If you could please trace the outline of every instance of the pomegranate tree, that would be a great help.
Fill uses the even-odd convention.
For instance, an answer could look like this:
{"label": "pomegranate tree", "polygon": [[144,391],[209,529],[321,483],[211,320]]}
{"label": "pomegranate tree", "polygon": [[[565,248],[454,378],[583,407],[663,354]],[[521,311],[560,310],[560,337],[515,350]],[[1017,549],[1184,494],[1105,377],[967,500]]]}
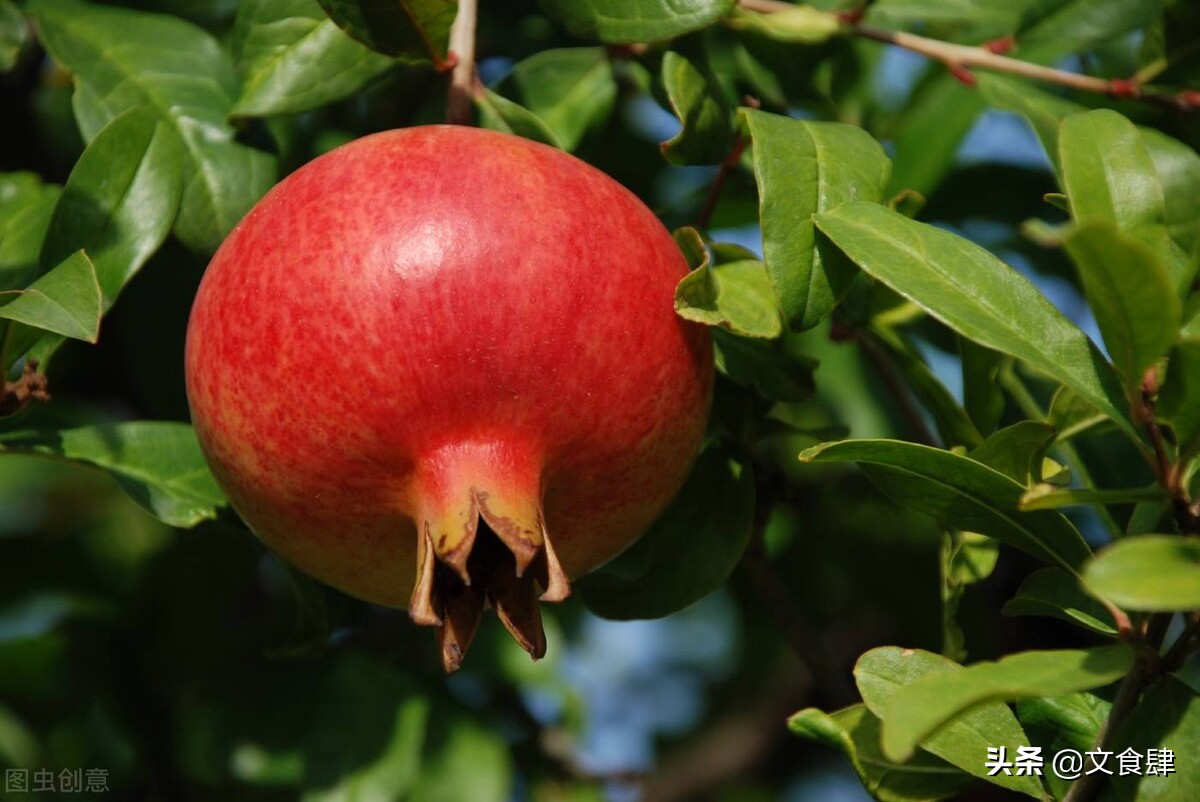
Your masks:
{"label": "pomegranate tree", "polygon": [[208,268],[190,316],[186,360],[188,393],[197,434],[215,475],[248,526],[286,561],[344,591],[375,604],[407,608],[414,622],[436,627],[446,670],[458,668],[486,606],[491,606],[511,634],[536,659],[546,648],[537,602],[566,599],[572,580],[620,552],[645,530],[678,491],[698,450],[707,415],[713,371],[708,334],[673,314],[673,290],[688,267],[666,229],[636,197],[601,172],[560,151],[516,137],[464,127],[432,126],[381,133],[350,143],[307,164],[273,189],[226,239]]}

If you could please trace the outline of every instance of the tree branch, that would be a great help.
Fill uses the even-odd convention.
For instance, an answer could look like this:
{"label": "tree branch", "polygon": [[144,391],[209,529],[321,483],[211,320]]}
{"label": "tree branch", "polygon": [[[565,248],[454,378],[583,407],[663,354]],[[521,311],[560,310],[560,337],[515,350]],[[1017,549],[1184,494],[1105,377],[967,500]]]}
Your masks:
{"label": "tree branch", "polygon": [[[841,15],[845,30],[857,36],[896,46],[941,62],[958,78],[969,84],[975,81],[969,70],[977,68],[1006,73],[1040,82],[1054,84],[1079,90],[1104,94],[1114,97],[1144,100],[1182,110],[1190,110],[1200,107],[1200,93],[1185,90],[1175,94],[1148,93],[1137,76],[1126,79],[1105,79],[1036,64],[1002,55],[998,50],[1013,45],[1010,39],[998,40],[999,46],[987,47],[960,45],[905,32],[885,30],[858,22],[854,15]],[[777,0],[740,0],[740,5],[747,10],[765,14],[775,13],[796,8],[794,4]]]}
{"label": "tree branch", "polygon": [[471,112],[475,89],[475,34],[477,14],[477,0],[459,0],[457,14],[451,29],[449,46],[452,56],[455,60],[448,89],[446,109],[446,119],[448,123],[458,125],[469,125],[471,121]]}

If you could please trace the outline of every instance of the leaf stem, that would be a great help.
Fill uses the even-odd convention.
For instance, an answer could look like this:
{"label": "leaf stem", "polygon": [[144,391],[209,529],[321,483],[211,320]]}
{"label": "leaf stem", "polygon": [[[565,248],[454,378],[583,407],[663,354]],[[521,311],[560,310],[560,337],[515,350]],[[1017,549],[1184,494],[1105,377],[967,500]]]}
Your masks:
{"label": "leaf stem", "polygon": [[447,94],[446,119],[450,125],[470,125],[472,105],[476,87],[475,40],[478,0],[459,0],[457,14],[451,29],[449,46],[454,62]]}
{"label": "leaf stem", "polygon": [[[1137,75],[1127,79],[1108,79],[1071,72],[1002,55],[997,49],[1012,47],[1012,39],[997,40],[999,44],[993,47],[960,45],[905,32],[885,30],[858,22],[854,12],[839,15],[845,30],[859,37],[896,46],[941,62],[964,83],[973,84],[975,79],[969,70],[976,68],[1011,74],[1037,81],[1120,98],[1140,99],[1182,110],[1188,110],[1200,107],[1200,98],[1197,93],[1185,91],[1175,94],[1148,93]],[[740,0],[740,5],[747,10],[768,14],[796,8],[794,4],[780,0]]]}

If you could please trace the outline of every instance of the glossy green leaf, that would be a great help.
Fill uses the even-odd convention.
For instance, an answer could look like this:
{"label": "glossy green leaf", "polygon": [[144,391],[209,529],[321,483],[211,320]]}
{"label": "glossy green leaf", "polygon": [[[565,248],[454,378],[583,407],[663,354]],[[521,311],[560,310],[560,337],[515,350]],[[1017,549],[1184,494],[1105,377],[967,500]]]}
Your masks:
{"label": "glossy green leaf", "polygon": [[97,280],[96,267],[81,248],[23,290],[0,292],[0,317],[44,331],[92,343],[97,342],[102,311],[102,294]]}
{"label": "glossy green leaf", "polygon": [[[1194,758],[1200,738],[1200,693],[1176,676],[1165,675],[1151,685],[1129,716],[1115,731],[1110,748],[1116,756],[1130,748],[1141,757],[1138,774],[1116,775],[1112,781],[1112,798],[1118,802],[1193,802],[1200,794],[1200,764]],[[1149,749],[1170,750],[1174,756],[1172,773],[1162,773],[1162,762],[1156,762],[1156,773],[1151,775],[1146,757]]]}
{"label": "glossy green leaf", "polygon": [[1097,222],[1114,224],[1123,233],[1141,242],[1162,259],[1173,289],[1180,290],[1190,277],[1185,268],[1186,259],[1177,253],[1166,226],[1165,196],[1156,166],[1142,137],[1133,123],[1115,112],[1103,109],[1068,116],[1061,123],[1058,143],[1062,185],[1071,202],[1072,216],[1079,223]]}
{"label": "glossy green leaf", "polygon": [[981,247],[951,233],[909,219],[877,204],[851,203],[818,215],[816,221],[821,231],[866,272],[913,301],[960,334],[980,344],[1025,361],[1061,381],[1134,434],[1125,409],[1123,393],[1113,369],[1086,335],[1057,310],[1029,281]]}
{"label": "glossy green leaf", "polygon": [[61,188],[51,184],[45,184],[33,173],[19,172],[0,174],[0,291],[24,289],[39,273],[39,256],[49,223]]}
{"label": "glossy green leaf", "polygon": [[[1014,791],[1038,798],[1042,797],[1041,786],[1036,777],[999,774],[988,777],[985,762],[988,748],[1003,746],[1014,755],[1018,746],[1028,746],[1029,742],[1011,710],[1001,702],[982,704],[967,711],[921,743],[921,748],[973,775]],[[884,732],[888,726],[884,713],[904,688],[918,682],[950,680],[965,669],[945,657],[921,650],[886,646],[870,650],[860,657],[854,670],[857,687],[866,705],[874,715],[882,719]]]}
{"label": "glossy green leaf", "polygon": [[1090,591],[1124,609],[1163,612],[1200,609],[1200,538],[1165,535],[1142,535],[1117,542],[1103,550],[1084,567],[1083,580]]}
{"label": "glossy green leaf", "polygon": [[939,449],[901,441],[879,440],[847,440],[818,446],[801,453],[801,460],[811,462],[857,462],[884,493],[897,501],[934,517],[947,525],[993,537],[1047,562],[1075,572],[1088,557],[1090,550],[1076,529],[1061,515],[1051,512],[1021,513],[1016,506],[1025,488],[1011,478],[970,458]]}
{"label": "glossy green leaf", "polygon": [[495,89],[534,114],[553,134],[558,146],[569,151],[574,150],[588,132],[604,124],[612,112],[617,97],[617,86],[611,60],[605,50],[599,47],[545,49],[517,63]]}
{"label": "glossy green leaf", "polygon": [[1200,254],[1200,153],[1191,147],[1153,128],[1142,126],[1139,131],[1154,163],[1163,190],[1165,202],[1165,224],[1175,247],[1173,255],[1179,269],[1194,276],[1196,268],[1195,260]]}
{"label": "glossy green leaf", "polygon": [[112,306],[123,287],[156,251],[167,237],[179,206],[183,188],[179,162],[181,153],[166,126],[146,107],[136,107],[117,116],[96,135],[72,170],[54,211],[40,259],[45,267],[58,263],[82,247],[95,264],[105,311]]}
{"label": "glossy green leaf", "polygon": [[73,0],[34,0],[30,5],[43,42],[55,59],[73,71],[76,85],[73,101],[76,119],[85,138],[90,141],[114,118],[137,105],[151,108],[182,155],[184,190],[175,230],[182,242],[197,250],[211,251],[275,181],[276,164],[273,156],[235,141],[235,131],[226,120],[239,86],[230,58],[207,32],[179,19],[140,11],[89,4]]}
{"label": "glossy green leaf", "polygon": [[672,0],[540,0],[541,7],[575,36],[616,44],[641,43],[671,38],[709,26],[730,13],[735,5],[735,0],[688,0],[682,3]]}
{"label": "glossy green leaf", "polygon": [[1123,234],[1109,223],[1089,222],[1072,229],[1065,242],[1066,249],[1078,269],[1089,304],[1095,315],[1113,364],[1123,379],[1131,401],[1138,399],[1144,371],[1164,356],[1175,340],[1181,319],[1181,304],[1166,269],[1157,254],[1137,240]]}
{"label": "glossy green leaf", "polygon": [[10,71],[16,64],[19,56],[28,38],[29,28],[21,11],[9,0],[0,0],[0,73]]}
{"label": "glossy green leaf", "polygon": [[1117,631],[1111,616],[1104,606],[1085,593],[1076,576],[1056,568],[1042,568],[1029,575],[1022,584],[1014,597],[1003,605],[1002,614],[1009,616],[1050,616],[1078,625],[1104,635],[1116,635]]}
{"label": "glossy green leaf", "polygon": [[267,116],[305,112],[353,95],[395,64],[393,59],[375,52],[350,37],[331,20],[316,0],[248,0],[240,5],[234,32],[233,46],[242,80],[240,95],[229,114],[236,116]]}
{"label": "glossy green leaf", "polygon": [[489,89],[485,88],[474,96],[474,101],[480,115],[480,125],[486,128],[516,135],[558,148],[563,147],[557,136],[538,116],[528,109]]}
{"label": "glossy green leaf", "polygon": [[1031,488],[1021,497],[1020,506],[1022,510],[1044,510],[1091,504],[1133,504],[1146,502],[1157,503],[1165,503],[1167,499],[1165,492],[1158,484],[1140,488],[1069,488],[1061,489],[1049,484],[1040,484]]}
{"label": "glossy green leaf", "polygon": [[629,549],[598,571],[574,583],[586,606],[601,617],[623,620],[662,617],[692,604],[724,583],[737,564],[749,540],[755,501],[753,477],[749,468],[735,465],[721,447],[712,444],[701,454],[683,489],[651,529]]}
{"label": "glossy green leaf", "polygon": [[752,110],[743,110],[740,114],[753,142],[752,156],[759,193],[764,259],[787,320],[793,328],[810,328],[824,318],[849,287],[856,271],[840,254],[820,246],[811,221],[814,215],[849,201],[881,201],[890,171],[890,163],[879,144],[861,129],[844,124],[802,121]]}
{"label": "glossy green leaf", "polygon": [[998,661],[984,661],[945,675],[928,677],[898,689],[885,706],[883,717],[883,752],[894,760],[904,760],[934,733],[963,713],[978,705],[1030,697],[1057,695],[1106,686],[1122,678],[1133,667],[1134,655],[1132,647],[1126,644],[1083,650],[1032,651],[1010,655]]}
{"label": "glossy green leaf", "polygon": [[108,472],[135,501],[165,522],[174,526],[189,527],[216,516],[218,508],[225,505],[225,498],[210,472],[191,426],[172,422],[131,422],[99,425],[59,431],[19,431],[0,435],[0,453],[25,454],[62,459],[95,466]]}
{"label": "glossy green leaf", "polygon": [[1167,365],[1166,375],[1159,394],[1158,409],[1161,418],[1170,424],[1182,452],[1193,453],[1200,449],[1200,337],[1185,339],[1171,351]]}
{"label": "glossy green leaf", "polygon": [[996,432],[969,453],[971,458],[996,470],[1023,485],[1028,485],[1039,479],[1042,460],[1046,450],[1054,438],[1054,430],[1046,424],[1027,420],[1018,422]]}
{"label": "glossy green leaf", "polygon": [[446,62],[450,30],[457,12],[457,0],[319,0],[329,17],[352,37],[373,50],[409,62],[432,61],[436,66]]}
{"label": "glossy green leaf", "polygon": [[929,802],[955,795],[973,781],[973,777],[945,761],[921,750],[908,763],[898,763],[888,760],[880,751],[880,721],[863,705],[857,704],[829,714],[813,708],[802,709],[787,720],[792,734],[836,748],[849,760],[864,787],[873,798],[882,802]]}
{"label": "glossy green leaf", "polygon": [[[1112,704],[1092,693],[1082,692],[1057,696],[1019,699],[1016,706],[1019,720],[1034,744],[1042,747],[1042,755],[1048,759],[1065,749],[1073,749],[1082,754],[1094,750],[1101,728],[1111,712]],[[1059,778],[1047,759],[1049,771],[1045,771],[1043,777],[1050,790],[1052,799],[1062,800],[1072,784],[1070,779]],[[1108,768],[1115,769],[1114,758]],[[1089,758],[1086,768],[1093,768]]]}
{"label": "glossy green leaf", "polygon": [[[1200,245],[1200,155],[1190,147],[1153,128],[1139,126],[1138,130],[1155,168],[1165,201],[1163,222],[1174,244],[1173,257],[1183,271],[1187,271],[1187,255],[1195,256]],[[1070,115],[1086,111],[1087,107],[1011,77],[982,72],[978,77],[980,91],[992,106],[1024,115],[1031,124],[1057,170],[1060,161],[1059,128],[1062,120]]]}
{"label": "glossy green leaf", "polygon": [[946,444],[974,447],[984,440],[962,407],[921,356],[920,352],[897,331],[887,326],[873,324],[869,328],[870,334],[892,360],[916,396],[931,414],[941,437]]}
{"label": "glossy green leaf", "polygon": [[718,326],[740,336],[768,338],[778,337],[783,331],[783,324],[774,301],[774,293],[763,264],[756,260],[742,260],[718,265],[705,264],[692,271],[679,282],[675,294],[675,310],[679,317],[712,326]]}
{"label": "glossy green leaf", "polygon": [[660,145],[665,156],[672,164],[685,165],[714,164],[723,160],[731,149],[734,133],[730,111],[710,70],[701,48],[697,46],[673,49],[664,54],[661,72],[663,84],[671,109],[682,125],[680,132]]}
{"label": "glossy green leaf", "polygon": [[997,381],[1002,356],[995,351],[983,347],[968,338],[959,336],[957,341],[962,370],[963,392],[963,408],[981,435],[988,435],[996,429],[1003,413],[1005,404],[1003,392]]}

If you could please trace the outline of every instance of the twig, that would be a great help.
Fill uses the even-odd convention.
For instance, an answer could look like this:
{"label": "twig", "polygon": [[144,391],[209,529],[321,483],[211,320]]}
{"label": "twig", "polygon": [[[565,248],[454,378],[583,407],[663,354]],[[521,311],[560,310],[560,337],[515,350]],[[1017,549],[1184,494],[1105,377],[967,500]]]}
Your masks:
{"label": "twig", "polygon": [[717,173],[711,185],[700,210],[697,215],[696,223],[697,227],[706,229],[709,225],[710,221],[728,174],[736,167],[739,162],[747,144],[744,137],[739,133],[735,137],[729,152],[719,165]]}
{"label": "twig", "polygon": [[1172,502],[1173,513],[1180,531],[1184,533],[1200,531],[1200,518],[1194,515],[1188,491],[1183,482],[1181,466],[1172,460],[1168,446],[1157,418],[1155,400],[1158,390],[1157,374],[1152,366],[1144,375],[1141,388],[1141,403],[1136,412],[1146,429],[1153,452],[1153,464],[1159,480]]}
{"label": "twig", "polygon": [[[860,37],[896,46],[942,62],[957,77],[967,83],[973,83],[972,67],[1011,74],[1037,81],[1121,98],[1140,99],[1184,110],[1200,107],[1200,99],[1195,92],[1184,91],[1174,95],[1147,92],[1137,76],[1127,79],[1105,79],[1045,66],[1009,57],[986,47],[960,45],[905,32],[885,30],[861,23],[851,17],[843,17],[846,30]],[[777,0],[740,0],[741,6],[747,10],[768,14],[796,8],[794,4]],[[1011,46],[1011,41],[1006,39],[1004,47]]]}
{"label": "twig", "polygon": [[[1139,660],[1129,674],[1125,676],[1118,688],[1112,709],[1100,729],[1095,742],[1095,751],[1107,750],[1113,733],[1135,707],[1149,678],[1143,663]],[[1103,772],[1095,772],[1081,777],[1073,783],[1061,802],[1088,802],[1096,798],[1106,784],[1100,779],[1106,776]]]}
{"label": "twig", "polygon": [[469,125],[471,120],[471,112],[475,89],[475,34],[477,14],[477,0],[459,0],[457,14],[451,29],[449,45],[454,63],[447,95],[446,118],[448,123],[458,125]]}
{"label": "twig", "polygon": [[909,428],[914,441],[929,446],[940,447],[938,439],[930,428],[908,389],[887,355],[869,334],[863,333],[854,337],[864,354],[871,363],[897,405]]}
{"label": "twig", "polygon": [[764,537],[771,507],[770,500],[774,485],[760,481],[756,505],[754,530],[740,566],[750,580],[751,586],[772,618],[775,626],[812,678],[819,695],[827,699],[832,707],[839,707],[854,701],[856,695],[844,672],[840,668],[822,632],[811,624],[797,606],[794,598],[786,583],[777,574],[764,548]]}

